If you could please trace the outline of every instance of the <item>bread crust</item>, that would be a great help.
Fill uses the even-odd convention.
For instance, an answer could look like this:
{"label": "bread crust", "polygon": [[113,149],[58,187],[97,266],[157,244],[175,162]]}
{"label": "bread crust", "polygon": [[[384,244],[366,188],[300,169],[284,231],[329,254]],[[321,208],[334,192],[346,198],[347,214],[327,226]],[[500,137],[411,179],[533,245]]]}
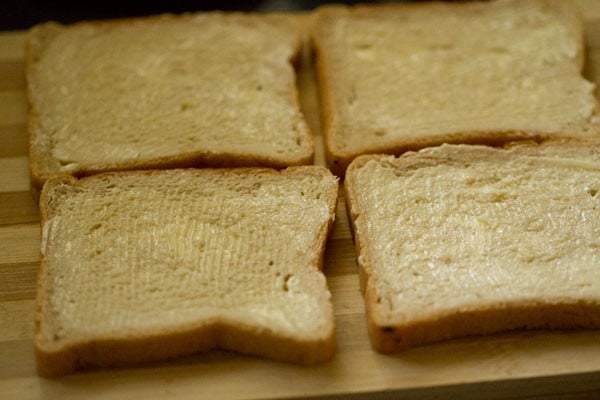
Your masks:
{"label": "bread crust", "polygon": [[[384,13],[393,13],[418,8],[436,7],[442,5],[455,8],[481,7],[481,4],[465,2],[450,4],[435,1],[418,3],[378,4],[349,6],[337,5],[324,5],[317,10],[316,25],[311,38],[315,52],[315,61],[321,107],[326,159],[327,165],[336,175],[343,177],[347,168],[354,158],[362,155],[382,153],[396,155],[446,143],[497,146],[513,141],[529,140],[540,141],[552,138],[569,137],[574,135],[563,132],[508,130],[468,131],[434,135],[420,138],[399,138],[392,143],[370,145],[365,143],[361,149],[345,150],[342,146],[344,141],[340,121],[339,105],[335,100],[336,89],[333,85],[332,76],[336,75],[331,66],[330,55],[326,40],[327,34],[323,29],[332,25],[336,18],[356,12],[370,13],[374,16]],[[578,38],[577,45],[577,54],[575,60],[581,74],[585,65],[584,26],[582,14],[573,3],[559,0],[543,0],[544,3],[556,10],[555,12],[565,20],[565,26],[573,36]],[[600,114],[600,105],[596,103],[594,115]],[[592,135],[600,135],[600,128],[596,127]]]}
{"label": "bread crust", "polygon": [[[426,313],[420,318],[414,318],[402,323],[395,323],[383,314],[381,305],[382,299],[376,291],[378,276],[373,267],[373,257],[369,250],[373,247],[367,232],[357,226],[357,220],[362,217],[358,205],[358,183],[353,180],[353,173],[372,160],[380,162],[394,162],[395,157],[381,154],[362,155],[354,159],[348,168],[343,186],[347,210],[358,259],[360,286],[364,301],[368,332],[372,349],[382,353],[394,353],[406,350],[415,346],[456,338],[497,333],[516,330],[562,329],[566,330],[583,328],[594,329],[600,328],[600,303],[594,299],[581,300],[570,298],[557,298],[522,301],[482,301],[478,306],[470,309],[455,309],[444,312]],[[519,141],[507,143],[503,148],[518,155],[540,155],[545,148],[559,150],[569,148],[588,151],[592,158],[600,162],[600,139],[566,139],[561,138],[543,141],[539,143],[528,141]],[[414,158],[415,168],[424,163],[428,165],[429,160],[422,160],[419,153],[409,152],[400,156],[411,166]]]}
{"label": "bread crust", "polygon": [[[296,33],[296,40],[293,46],[291,58],[287,61],[295,67],[307,39],[302,36],[298,19],[291,15],[280,13],[261,14],[255,13],[211,12],[175,15],[171,14],[108,20],[78,22],[72,25],[64,25],[53,22],[43,23],[32,28],[28,33],[25,48],[25,68],[27,80],[27,96],[29,108],[27,119],[27,130],[29,138],[29,163],[32,191],[36,197],[46,180],[52,177],[69,175],[81,177],[101,172],[141,169],[164,169],[198,167],[260,167],[281,168],[312,164],[314,160],[314,140],[308,124],[302,119],[299,127],[302,138],[301,151],[297,154],[280,154],[260,155],[249,152],[243,153],[236,151],[215,151],[209,148],[202,150],[184,152],[175,155],[155,157],[141,160],[132,158],[128,161],[115,163],[108,162],[90,163],[83,160],[75,160],[66,167],[52,154],[53,140],[50,133],[41,131],[39,127],[39,111],[36,106],[33,93],[36,89],[31,83],[37,62],[53,39],[62,32],[72,27],[83,26],[93,26],[110,27],[129,24],[142,21],[149,22],[167,19],[185,21],[201,15],[222,15],[230,17],[251,18],[279,26],[283,26]],[[290,82],[289,93],[291,106],[300,111],[299,93],[295,82]]]}
{"label": "bread crust", "polygon": [[[41,325],[44,318],[42,307],[45,301],[48,272],[47,260],[44,251],[46,237],[43,233],[41,263],[38,273],[35,318],[35,355],[38,374],[45,377],[56,377],[89,367],[123,367],[161,360],[165,360],[215,349],[230,350],[280,361],[309,365],[325,362],[332,358],[336,349],[335,328],[333,310],[330,305],[327,327],[315,337],[302,339],[226,318],[214,318],[198,321],[187,326],[149,331],[142,335],[129,334],[70,341],[57,346],[44,340],[41,333]],[[50,195],[53,190],[61,186],[76,188],[86,181],[109,178],[113,175],[134,174],[140,176],[147,176],[161,172],[155,170],[141,171],[108,172],[82,178],[67,176],[53,177],[46,182],[40,196],[40,215],[42,228],[54,216],[56,200]],[[189,170],[193,173],[208,173],[216,175],[241,174],[264,174],[332,176],[324,166],[297,166],[278,171],[265,168],[244,168],[200,170]],[[333,225],[337,203],[338,185],[334,189],[326,191],[324,200],[328,206],[329,217],[327,224],[322,226],[312,243],[316,246],[310,250],[312,255],[310,264],[322,270],[326,239]],[[170,171],[176,173],[187,173],[185,169]]]}
{"label": "bread crust", "polygon": [[92,367],[110,368],[134,366],[156,361],[164,361],[217,349],[229,350],[249,355],[262,357],[278,361],[307,365],[312,365],[329,361],[335,353],[335,336],[333,332],[329,335],[317,341],[302,342],[295,339],[278,335],[274,332],[259,330],[251,326],[245,326],[225,321],[214,320],[179,331],[167,331],[147,335],[143,337],[107,338],[86,341],[51,350],[45,349],[36,343],[35,353],[37,372],[40,376],[52,378],[68,374]]}

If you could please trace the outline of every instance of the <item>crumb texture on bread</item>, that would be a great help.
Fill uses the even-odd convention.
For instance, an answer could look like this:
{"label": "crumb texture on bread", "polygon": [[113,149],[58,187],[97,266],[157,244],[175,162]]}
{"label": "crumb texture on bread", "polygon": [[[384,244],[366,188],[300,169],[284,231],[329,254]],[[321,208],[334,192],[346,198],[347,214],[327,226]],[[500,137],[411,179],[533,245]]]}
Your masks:
{"label": "crumb texture on bread", "polygon": [[232,166],[266,165],[279,167],[310,163],[313,155],[312,138],[299,106],[292,62],[300,51],[301,39],[297,26],[285,15],[262,16],[250,14],[203,13],[180,16],[161,16],[120,21],[80,23],[69,26],[46,24],[33,29],[29,37],[28,82],[32,113],[30,124],[34,178],[39,179],[59,173],[82,173],[139,166],[146,167],[179,162],[207,164],[237,160]]}
{"label": "crumb texture on bread", "polygon": [[329,161],[347,165],[355,155],[377,152],[395,153],[450,141],[468,143],[493,143],[529,137],[543,138],[551,135],[583,136],[598,135],[597,104],[593,94],[594,84],[582,78],[583,58],[583,26],[576,9],[567,1],[501,0],[500,1],[451,4],[441,2],[424,4],[346,7],[325,7],[320,12],[315,38],[323,103]]}
{"label": "crumb texture on bread", "polygon": [[570,328],[582,326],[600,327],[600,141],[582,145],[563,142],[543,145],[516,146],[507,150],[465,145],[445,145],[402,156],[363,156],[356,159],[347,171],[345,184],[359,256],[359,263],[372,341],[375,348],[385,352],[394,351],[413,345],[452,337],[521,328]]}
{"label": "crumb texture on bread", "polygon": [[[323,167],[297,167],[280,172],[261,169],[219,170],[179,170],[102,174],[78,181],[72,178],[49,180],[41,199],[44,212],[42,248],[43,261],[39,284],[36,344],[42,374],[60,374],[79,365],[120,365],[193,353],[195,349],[225,348],[289,361],[311,363],[328,359],[334,348],[333,313],[325,278],[320,270],[327,231],[333,220],[337,190],[337,179]],[[113,345],[119,354],[97,354]],[[130,350],[129,360],[121,356]],[[139,343],[150,343],[143,350]]]}

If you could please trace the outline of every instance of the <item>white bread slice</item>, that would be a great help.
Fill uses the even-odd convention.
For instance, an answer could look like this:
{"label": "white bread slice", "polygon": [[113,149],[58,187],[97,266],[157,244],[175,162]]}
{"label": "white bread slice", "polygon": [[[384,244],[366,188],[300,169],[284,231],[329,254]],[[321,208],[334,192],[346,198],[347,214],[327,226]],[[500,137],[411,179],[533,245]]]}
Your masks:
{"label": "white bread slice", "polygon": [[301,50],[302,38],[297,20],[282,14],[199,13],[190,15],[170,15],[101,22],[83,22],[68,26],[49,23],[34,27],[28,37],[26,63],[29,102],[30,164],[33,186],[39,190],[47,178],[57,175],[72,174],[77,176],[110,170],[161,168],[190,166],[268,166],[277,168],[311,163],[313,158],[313,139],[299,107],[293,63]]}
{"label": "white bread slice", "polygon": [[499,144],[518,139],[540,139],[562,136],[584,137],[599,134],[598,105],[593,93],[594,85],[581,76],[584,60],[583,23],[572,2],[560,0],[497,0],[499,1],[460,3],[426,2],[418,4],[377,5],[351,7],[326,6],[320,10],[313,39],[316,50],[317,70],[319,77],[327,160],[333,171],[341,176],[351,160],[360,154],[377,153],[396,154],[442,143]]}
{"label": "white bread slice", "polygon": [[354,232],[371,344],[377,351],[388,353],[425,343],[469,335],[486,334],[514,329],[600,327],[600,140],[592,141],[552,141],[539,145],[517,145],[508,149],[469,145],[447,145],[406,153],[398,158],[387,155],[364,155],[354,160],[347,171],[344,183],[349,212]]}
{"label": "white bread slice", "polygon": [[88,366],[122,366],[186,355],[215,348],[228,349],[285,361],[309,364],[329,360],[335,347],[333,311],[324,275],[321,271],[326,236],[334,218],[338,181],[325,167],[305,166],[279,171],[259,168],[140,171],[105,173],[85,178],[61,177],[49,179],[40,195],[43,230],[41,269],[39,273],[35,343],[38,372],[44,376],[57,376]]}

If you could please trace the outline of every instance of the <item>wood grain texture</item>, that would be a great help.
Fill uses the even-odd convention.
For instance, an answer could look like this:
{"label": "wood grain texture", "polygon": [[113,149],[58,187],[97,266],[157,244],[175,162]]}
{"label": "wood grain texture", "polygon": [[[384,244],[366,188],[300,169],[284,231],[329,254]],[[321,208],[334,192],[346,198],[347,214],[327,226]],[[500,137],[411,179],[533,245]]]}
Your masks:
{"label": "wood grain texture", "polygon": [[28,162],[27,157],[25,155],[18,157],[6,157],[0,158],[0,193],[7,192],[27,192],[30,186],[29,181]]}
{"label": "wood grain texture", "polygon": [[0,192],[0,225],[17,224],[23,224],[39,221],[39,212],[37,204],[33,199],[30,192]]}
{"label": "wood grain texture", "polygon": [[0,268],[0,304],[7,301],[35,299],[35,282],[39,264],[36,262],[31,263],[25,263],[3,264]]}
{"label": "wood grain texture", "polygon": [[25,125],[19,124],[9,124],[5,125],[0,125],[0,135],[3,139],[3,144],[0,148],[0,158],[11,157],[16,157],[27,153],[28,142],[27,139],[26,129]]}
{"label": "wood grain texture", "polygon": [[12,60],[8,59],[0,62],[0,75],[4,78],[0,82],[0,90],[4,91],[13,89],[20,90],[25,86],[25,74],[24,65],[23,61],[19,60]]}
{"label": "wood grain texture", "polygon": [[[360,294],[353,242],[348,224],[343,198],[338,201],[337,219],[324,256],[324,268],[333,297],[337,327],[338,351],[332,362],[308,368],[217,351],[168,362],[127,369],[93,371],[71,375],[57,380],[40,379],[35,373],[32,339],[36,272],[39,266],[40,227],[36,203],[30,198],[25,130],[26,109],[24,83],[21,72],[24,32],[0,32],[0,398],[48,399],[59,398],[149,399],[278,398],[317,397],[330,398],[463,398],[486,399],[509,398],[600,398],[600,332],[519,332],[480,338],[466,338],[418,348],[392,356],[379,355],[371,350],[367,335],[362,299]],[[315,82],[307,51],[298,76],[302,107],[315,136],[317,163],[323,164],[323,149]],[[579,0],[587,17],[588,61],[585,74],[597,83],[600,79],[600,2],[593,0]]]}

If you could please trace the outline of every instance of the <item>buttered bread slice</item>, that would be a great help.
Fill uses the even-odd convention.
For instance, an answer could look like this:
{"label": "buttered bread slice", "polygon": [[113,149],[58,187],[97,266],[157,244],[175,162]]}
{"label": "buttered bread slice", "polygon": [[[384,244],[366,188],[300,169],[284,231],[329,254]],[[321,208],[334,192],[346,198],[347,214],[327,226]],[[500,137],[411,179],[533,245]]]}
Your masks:
{"label": "buttered bread slice", "polygon": [[219,348],[286,361],[308,364],[329,360],[334,351],[334,321],[330,295],[321,268],[326,236],[334,218],[338,180],[324,167],[306,166],[279,171],[253,168],[246,169],[138,171],[100,174],[78,180],[72,177],[52,178],[45,186],[41,196],[41,208],[43,228],[41,269],[38,284],[35,344],[39,374],[46,376],[61,375],[86,366],[119,366],[169,358]]}
{"label": "buttered bread slice", "polygon": [[466,145],[444,145],[397,157],[384,155],[360,156],[350,165],[345,178],[346,197],[354,231],[370,337],[374,349],[383,352],[393,352],[415,345],[456,337],[527,328],[600,328],[600,142],[551,141],[541,145],[518,145],[505,149]]}
{"label": "buttered bread slice", "polygon": [[585,137],[599,135],[598,106],[594,94],[594,85],[581,77],[584,61],[583,22],[573,2],[560,0],[499,0],[487,2],[424,2],[417,4],[404,4],[348,7],[326,6],[320,10],[314,36],[321,93],[327,158],[332,169],[341,175],[353,158],[361,154],[378,153],[399,154],[406,151],[444,143],[498,144],[517,139],[565,136]]}
{"label": "buttered bread slice", "polygon": [[27,48],[27,80],[30,105],[30,165],[33,184],[38,190],[50,176],[69,174],[82,175],[110,170],[161,168],[188,166],[258,166],[281,167],[311,163],[313,156],[313,140],[299,107],[293,63],[301,49],[302,40],[297,21],[283,14],[199,13],[179,16],[169,15],[103,22],[82,22],[67,26],[49,23],[35,27],[29,34]]}

